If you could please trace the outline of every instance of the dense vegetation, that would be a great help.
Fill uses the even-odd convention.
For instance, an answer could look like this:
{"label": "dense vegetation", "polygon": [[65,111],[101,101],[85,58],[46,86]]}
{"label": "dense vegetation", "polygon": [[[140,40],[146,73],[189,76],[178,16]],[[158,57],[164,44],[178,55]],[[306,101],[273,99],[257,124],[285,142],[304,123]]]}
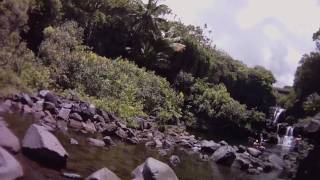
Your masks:
{"label": "dense vegetation", "polygon": [[231,123],[243,127],[249,127],[254,122],[258,122],[263,120],[268,107],[275,104],[275,98],[272,87],[275,80],[271,72],[261,67],[250,68],[221,51],[212,46],[212,41],[204,35],[203,29],[190,25],[185,25],[180,22],[166,20],[163,16],[172,12],[168,7],[151,0],[146,4],[139,0],[2,0],[0,4],[0,63],[1,67],[0,85],[2,89],[9,88],[32,90],[47,88],[62,93],[72,90],[81,97],[89,100],[96,105],[115,113],[130,123],[134,116],[154,115],[161,123],[174,123],[181,121],[192,127],[210,126],[219,123]]}
{"label": "dense vegetation", "polygon": [[295,77],[294,84],[293,88],[289,88],[290,92],[288,95],[281,97],[280,103],[284,105],[288,110],[288,115],[292,117],[302,118],[314,115],[320,111],[320,83],[319,85],[320,79],[320,30],[313,34],[313,39],[316,43],[316,47],[315,51],[308,54],[303,55],[301,59],[300,63],[296,71]]}

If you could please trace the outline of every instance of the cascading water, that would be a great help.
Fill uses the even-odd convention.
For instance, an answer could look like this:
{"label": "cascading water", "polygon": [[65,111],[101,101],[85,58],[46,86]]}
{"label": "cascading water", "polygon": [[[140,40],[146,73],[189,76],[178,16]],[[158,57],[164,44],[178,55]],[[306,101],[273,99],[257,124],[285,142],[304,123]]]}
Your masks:
{"label": "cascading water", "polygon": [[295,129],[291,126],[288,126],[286,129],[286,133],[284,137],[280,137],[278,134],[278,145],[280,145],[286,147],[291,147],[293,144],[294,139],[293,134],[293,130]]}
{"label": "cascading water", "polygon": [[277,124],[278,122],[278,120],[280,116],[280,115],[286,110],[280,107],[277,107],[274,113],[273,122],[273,124]]}

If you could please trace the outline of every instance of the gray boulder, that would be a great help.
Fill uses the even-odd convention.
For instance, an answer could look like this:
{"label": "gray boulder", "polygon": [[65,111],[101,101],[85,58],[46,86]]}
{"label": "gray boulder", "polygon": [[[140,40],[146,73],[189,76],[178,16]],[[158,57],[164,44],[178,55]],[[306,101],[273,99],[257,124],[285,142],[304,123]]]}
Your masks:
{"label": "gray boulder", "polygon": [[105,167],[95,172],[85,179],[88,180],[120,180],[120,178],[114,173],[107,168],[105,168]]}
{"label": "gray boulder", "polygon": [[172,169],[166,164],[153,158],[149,157],[145,162],[137,167],[132,173],[133,179],[136,180],[178,180],[177,176],[176,175]]}
{"label": "gray boulder", "polygon": [[171,164],[171,165],[176,166],[181,163],[181,162],[180,158],[176,155],[172,155],[169,159],[169,160]]}
{"label": "gray boulder", "polygon": [[0,122],[0,146],[1,146],[14,153],[17,153],[20,149],[20,143],[17,137],[13,134],[11,130],[7,128],[6,124]]}
{"label": "gray boulder", "polygon": [[259,150],[251,147],[250,147],[248,148],[247,149],[248,153],[253,156],[256,157],[257,157],[263,153]]}
{"label": "gray boulder", "polygon": [[45,127],[34,124],[32,124],[27,131],[23,139],[22,143],[23,153],[30,158],[33,159],[46,166],[59,169],[65,167],[68,156],[68,154],[57,138],[45,128]]}
{"label": "gray boulder", "polygon": [[236,158],[235,151],[231,146],[225,145],[216,150],[211,157],[211,158],[214,162],[228,166],[230,166]]}
{"label": "gray boulder", "polygon": [[17,160],[9,153],[4,149],[0,147],[0,179],[3,180],[11,180],[16,179],[23,176],[23,170],[21,166]]}
{"label": "gray boulder", "polygon": [[316,119],[312,119],[309,124],[306,125],[305,130],[306,133],[315,133],[320,132],[320,120]]}

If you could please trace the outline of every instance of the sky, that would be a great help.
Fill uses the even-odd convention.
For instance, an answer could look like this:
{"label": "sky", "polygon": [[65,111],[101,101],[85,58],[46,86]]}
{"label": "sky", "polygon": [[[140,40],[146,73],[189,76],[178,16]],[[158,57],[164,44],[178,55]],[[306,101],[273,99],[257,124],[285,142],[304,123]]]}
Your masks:
{"label": "sky", "polygon": [[220,49],[224,50],[234,58],[240,60],[250,66],[260,65],[272,71],[277,80],[276,86],[292,85],[295,71],[303,54],[311,52],[315,49],[315,45],[312,39],[312,34],[320,28],[320,0],[163,0],[159,3],[167,4],[177,16],[176,20],[180,20],[185,24],[189,24],[198,25],[202,27],[206,24],[213,31],[212,35],[213,43]]}

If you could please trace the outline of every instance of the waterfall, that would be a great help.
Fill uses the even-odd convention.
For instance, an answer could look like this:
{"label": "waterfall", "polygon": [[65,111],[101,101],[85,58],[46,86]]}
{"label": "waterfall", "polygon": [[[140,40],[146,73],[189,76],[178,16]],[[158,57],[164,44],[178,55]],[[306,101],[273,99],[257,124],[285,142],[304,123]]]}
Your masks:
{"label": "waterfall", "polygon": [[280,116],[280,115],[286,110],[280,107],[277,107],[274,113],[273,120],[273,124],[277,124],[278,120]]}
{"label": "waterfall", "polygon": [[278,138],[278,145],[286,146],[287,147],[291,147],[293,144],[294,137],[293,136],[293,132],[294,128],[292,126],[288,126],[286,129],[286,133],[284,137],[282,138]]}

